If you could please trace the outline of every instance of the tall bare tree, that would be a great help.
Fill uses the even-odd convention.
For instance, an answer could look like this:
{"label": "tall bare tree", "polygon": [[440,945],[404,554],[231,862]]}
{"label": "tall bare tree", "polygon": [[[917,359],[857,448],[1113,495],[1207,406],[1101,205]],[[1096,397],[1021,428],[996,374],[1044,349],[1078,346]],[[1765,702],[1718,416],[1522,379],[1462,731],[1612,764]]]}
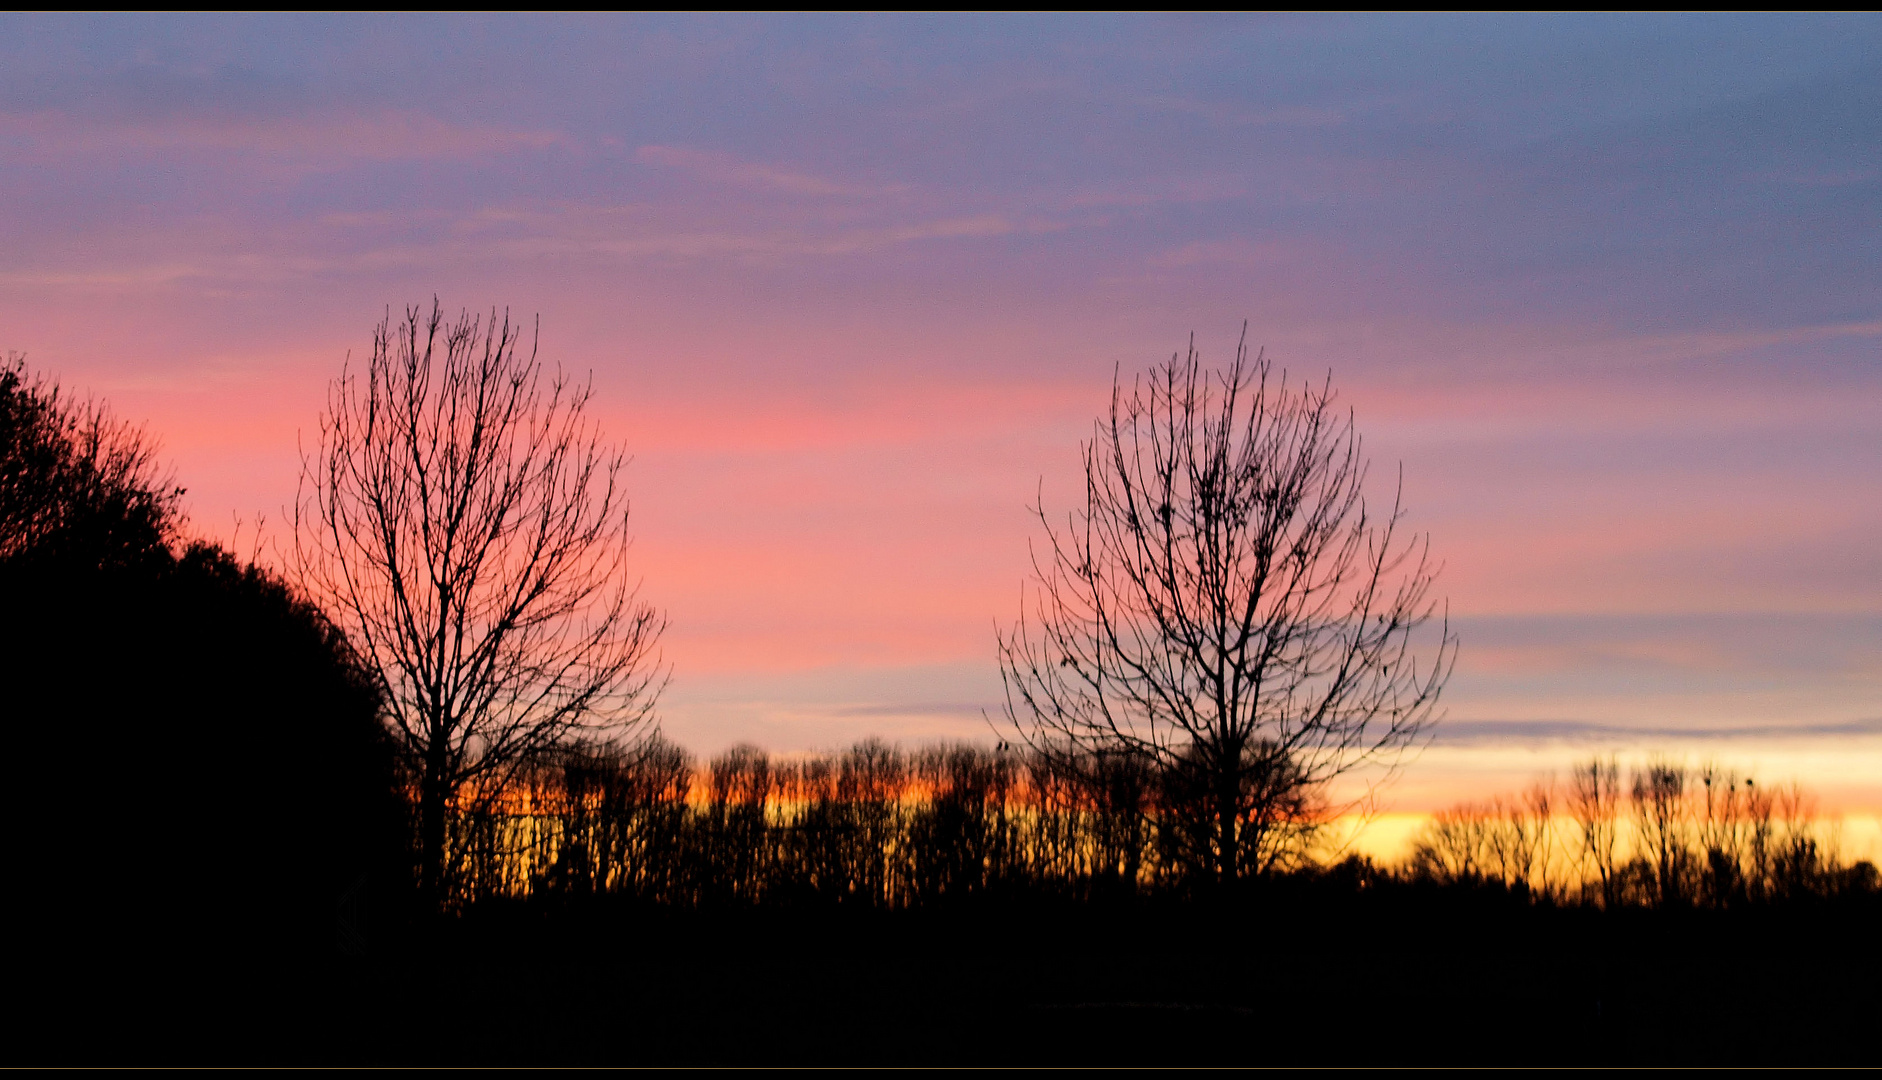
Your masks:
{"label": "tall bare tree", "polygon": [[447,325],[435,299],[428,316],[419,307],[379,324],[364,372],[348,365],[331,386],[316,451],[305,455],[295,514],[295,553],[300,582],[339,622],[383,686],[393,728],[418,775],[423,884],[435,901],[447,881],[447,819],[461,801],[490,800],[501,792],[511,772],[532,753],[576,739],[607,742],[646,722],[664,681],[656,649],[665,619],[642,601],[626,570],[628,504],[621,485],[623,452],[605,444],[585,413],[592,386],[543,369],[534,345],[524,354],[517,325],[463,314]]}
{"label": "tall bare tree", "polygon": [[1393,766],[1430,724],[1457,647],[1445,621],[1421,659],[1419,631],[1438,611],[1428,594],[1436,573],[1423,536],[1402,536],[1399,496],[1382,516],[1365,502],[1367,467],[1350,413],[1337,411],[1331,385],[1290,385],[1262,355],[1250,356],[1244,339],[1226,370],[1206,369],[1194,347],[1131,382],[1115,381],[1110,411],[1084,448],[1086,504],[1057,525],[1042,503],[1036,508],[1047,542],[1035,551],[1031,611],[998,640],[1010,722],[1031,745],[1075,764],[1109,752],[1137,755],[1154,762],[1163,779],[1158,830],[1191,868],[1224,881],[1264,872],[1299,850],[1331,781],[1365,764]]}

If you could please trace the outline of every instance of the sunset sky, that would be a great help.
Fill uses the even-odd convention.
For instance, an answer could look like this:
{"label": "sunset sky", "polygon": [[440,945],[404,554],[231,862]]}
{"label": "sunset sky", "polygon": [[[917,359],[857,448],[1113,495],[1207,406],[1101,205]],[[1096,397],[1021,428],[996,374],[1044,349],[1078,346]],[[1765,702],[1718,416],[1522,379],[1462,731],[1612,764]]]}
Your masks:
{"label": "sunset sky", "polygon": [[1812,785],[1836,806],[1882,808],[1882,18],[1789,15],[1710,17],[1306,17],[0,18],[0,346],[152,428],[186,488],[193,529],[223,539],[262,513],[276,536],[329,380],[388,310],[423,302],[540,316],[543,356],[592,378],[605,429],[626,447],[644,594],[671,616],[666,732],[702,754],[745,739],[784,752],[861,738],[990,737],[1001,696],[993,634],[1018,615],[1035,499],[1063,513],[1079,492],[1079,452],[1112,382],[1196,341],[1206,359],[1228,359],[1241,329],[1291,374],[1332,378],[1363,432],[1376,480],[1404,473],[1410,525],[1429,532],[1462,650],[1439,737],[1391,792],[1394,807],[1416,810],[1494,789],[1596,749],[1708,757]]}

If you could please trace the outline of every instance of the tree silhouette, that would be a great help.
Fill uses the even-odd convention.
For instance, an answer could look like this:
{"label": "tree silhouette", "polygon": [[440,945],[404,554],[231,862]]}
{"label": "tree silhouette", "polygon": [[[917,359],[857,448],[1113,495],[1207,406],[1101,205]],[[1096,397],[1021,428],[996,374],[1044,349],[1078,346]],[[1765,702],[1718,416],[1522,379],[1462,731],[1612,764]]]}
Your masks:
{"label": "tree silhouette", "polygon": [[363,373],[348,366],[331,386],[316,451],[306,456],[294,520],[297,579],[341,624],[380,683],[395,731],[417,774],[423,882],[432,901],[440,901],[448,873],[448,816],[461,800],[484,805],[501,794],[512,771],[532,754],[575,740],[618,740],[648,717],[663,682],[655,650],[665,620],[643,602],[626,574],[628,505],[619,480],[625,456],[604,444],[585,414],[591,387],[543,370],[535,349],[520,351],[520,327],[463,314],[447,326],[435,299],[428,317],[411,307],[399,323],[381,322]]}
{"label": "tree silhouette", "polygon": [[335,901],[364,877],[398,872],[403,816],[375,689],[337,629],[280,578],[208,542],[184,542],[179,489],[157,461],[154,439],[96,402],[74,398],[14,357],[0,371],[0,656],[6,657],[8,735],[16,764],[13,797],[37,816],[14,849],[22,924],[34,927],[24,957],[82,977],[86,961],[125,963],[155,951],[171,962],[223,961],[280,947],[324,946],[333,938]]}
{"label": "tree silhouette", "polygon": [[120,565],[167,553],[179,530],[182,490],[157,464],[155,443],[138,427],[116,419],[98,402],[74,402],[53,381],[28,374],[23,356],[10,355],[0,365],[0,559],[50,559],[93,566]]}
{"label": "tree silhouette", "polygon": [[1684,903],[1688,898],[1688,886],[1695,860],[1684,839],[1691,808],[1687,806],[1688,771],[1682,764],[1655,758],[1636,774],[1630,792],[1638,857],[1647,868],[1656,902],[1664,907]]}
{"label": "tree silhouette", "polygon": [[1193,868],[1223,882],[1265,871],[1298,850],[1330,781],[1365,763],[1393,765],[1431,721],[1456,648],[1446,623],[1422,664],[1413,634],[1436,613],[1428,594],[1435,574],[1422,537],[1401,538],[1399,500],[1381,517],[1362,495],[1367,469],[1351,416],[1337,413],[1330,384],[1291,386],[1243,343],[1226,371],[1205,369],[1194,346],[1131,383],[1115,382],[1110,412],[1083,449],[1087,502],[1060,526],[1038,505],[1047,551],[1034,554],[1033,610],[998,640],[1010,721],[1028,742],[1076,767],[1085,751],[1141,755],[1158,768],[1160,835]]}
{"label": "tree silhouette", "polygon": [[1566,802],[1580,836],[1564,848],[1566,866],[1551,870],[1549,780],[1540,781],[1522,796],[1461,805],[1439,812],[1419,835],[1405,870],[1411,878],[1448,884],[1498,884],[1541,901],[1566,901],[1578,895],[1583,905],[1615,909],[1630,906],[1676,909],[1701,906],[1719,910],[1805,898],[1874,897],[1875,865],[1865,860],[1846,862],[1816,814],[1813,799],[1796,784],[1771,788],[1712,762],[1694,769],[1677,760],[1653,755],[1633,771],[1627,786],[1617,757],[1595,757],[1575,765]]}
{"label": "tree silhouette", "polygon": [[[1610,908],[1619,905],[1621,880],[1615,861],[1619,836],[1617,825],[1621,795],[1619,762],[1611,756],[1606,759],[1595,757],[1577,766],[1571,775],[1569,804],[1580,834],[1581,860],[1591,866],[1599,886],[1600,904]],[[1584,903],[1588,900],[1592,885],[1584,889]]]}

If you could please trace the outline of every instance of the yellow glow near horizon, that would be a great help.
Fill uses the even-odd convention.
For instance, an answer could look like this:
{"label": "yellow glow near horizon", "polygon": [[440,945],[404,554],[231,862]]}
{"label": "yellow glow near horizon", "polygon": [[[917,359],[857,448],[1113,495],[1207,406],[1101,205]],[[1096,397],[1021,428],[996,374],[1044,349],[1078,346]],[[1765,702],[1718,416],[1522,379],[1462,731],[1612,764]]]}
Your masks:
{"label": "yellow glow near horizon", "polygon": [[[1375,814],[1369,817],[1350,815],[1336,820],[1327,851],[1338,855],[1353,854],[1368,857],[1382,865],[1400,864],[1409,857],[1425,826],[1434,818],[1435,812],[1416,811]],[[1825,841],[1841,859],[1851,862],[1865,860],[1882,865],[1882,811],[1853,811],[1837,814],[1825,814],[1818,822]],[[1554,822],[1558,842],[1577,836],[1573,819],[1559,815]]]}

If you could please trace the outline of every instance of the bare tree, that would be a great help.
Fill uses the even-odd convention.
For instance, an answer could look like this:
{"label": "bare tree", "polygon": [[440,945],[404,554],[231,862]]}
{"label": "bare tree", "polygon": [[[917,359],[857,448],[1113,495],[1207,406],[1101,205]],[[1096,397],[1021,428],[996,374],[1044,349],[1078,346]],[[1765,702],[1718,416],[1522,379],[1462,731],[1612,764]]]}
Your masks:
{"label": "bare tree", "polygon": [[1690,812],[1686,804],[1689,772],[1684,764],[1655,757],[1634,773],[1631,793],[1637,858],[1644,866],[1658,906],[1682,904],[1687,898],[1687,880],[1692,874],[1694,861],[1686,833]]}
{"label": "bare tree", "polygon": [[1533,784],[1517,798],[1492,800],[1498,822],[1493,834],[1493,849],[1498,858],[1502,876],[1512,887],[1519,886],[1531,896],[1555,896],[1551,876],[1554,848],[1553,814],[1555,799],[1553,777],[1545,777]]}
{"label": "bare tree", "polygon": [[1417,875],[1449,884],[1478,884],[1489,878],[1495,870],[1496,862],[1490,834],[1495,826],[1491,810],[1478,804],[1464,804],[1436,812],[1417,838],[1408,859],[1409,868]]}
{"label": "bare tree", "polygon": [[1094,752],[1138,754],[1154,762],[1163,780],[1159,827],[1191,867],[1224,881],[1265,871],[1300,850],[1331,781],[1363,765],[1394,767],[1430,724],[1457,645],[1445,621],[1423,662],[1413,640],[1437,610],[1428,594],[1436,573],[1424,538],[1399,534],[1403,513],[1396,493],[1389,513],[1376,514],[1363,497],[1368,467],[1350,414],[1337,411],[1331,385],[1291,385],[1242,343],[1227,370],[1206,370],[1194,348],[1113,391],[1111,410],[1084,448],[1086,505],[1057,526],[1041,504],[1035,510],[1046,533],[1045,551],[1035,549],[1032,611],[998,640],[1010,722],[1036,750],[1075,761]]}
{"label": "bare tree", "polygon": [[417,307],[380,323],[363,373],[348,365],[330,388],[316,452],[305,455],[295,518],[294,551],[300,584],[336,618],[384,688],[392,726],[417,773],[422,867],[427,894],[439,900],[447,875],[447,817],[461,800],[491,801],[530,754],[580,738],[592,745],[622,738],[647,720],[664,681],[656,650],[665,619],[642,601],[626,571],[628,504],[620,483],[624,454],[604,444],[585,413],[592,387],[557,372],[546,376],[533,343],[527,355],[520,350],[520,327],[463,314],[447,326],[435,299],[428,317]]}
{"label": "bare tree", "polygon": [[1554,850],[1552,820],[1554,801],[1553,780],[1544,778],[1515,798],[1499,796],[1483,803],[1465,803],[1437,813],[1417,837],[1408,865],[1415,874],[1447,883],[1478,883],[1492,879],[1535,899],[1559,895],[1552,869]]}
{"label": "bare tree", "polygon": [[1697,810],[1698,843],[1704,862],[1701,874],[1704,900],[1717,908],[1727,906],[1745,898],[1750,885],[1748,860],[1755,823],[1751,803],[1756,791],[1753,781],[1710,761],[1700,767],[1697,775],[1701,785]]}
{"label": "bare tree", "polygon": [[[1571,776],[1570,805],[1580,833],[1582,860],[1592,864],[1601,889],[1601,903],[1610,910],[1619,905],[1621,881],[1616,869],[1617,821],[1621,795],[1619,762],[1611,756],[1606,759],[1596,757],[1576,766]],[[1583,888],[1585,903],[1588,890]]]}

